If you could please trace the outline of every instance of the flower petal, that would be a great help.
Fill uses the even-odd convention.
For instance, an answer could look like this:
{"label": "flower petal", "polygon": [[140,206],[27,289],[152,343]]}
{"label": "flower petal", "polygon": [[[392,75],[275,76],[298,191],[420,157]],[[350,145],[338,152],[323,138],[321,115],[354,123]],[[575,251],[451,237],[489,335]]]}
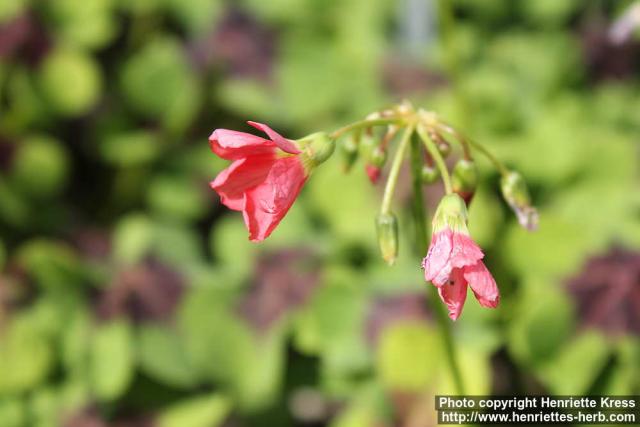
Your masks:
{"label": "flower petal", "polygon": [[478,261],[475,265],[463,267],[464,277],[473,291],[477,299],[482,306],[490,308],[494,308],[498,305],[500,297],[496,282],[482,261]]}
{"label": "flower petal", "polygon": [[483,258],[484,255],[479,246],[472,240],[470,236],[464,233],[454,232],[453,234],[452,243],[453,247],[451,255],[451,265],[455,268],[459,268],[468,265],[472,265]]}
{"label": "flower petal", "polygon": [[211,188],[215,190],[219,195],[222,203],[226,206],[231,209],[240,211],[244,209],[244,192],[264,182],[276,160],[276,156],[272,154],[262,154],[241,159],[234,162],[227,168],[220,172],[216,178],[210,184]]}
{"label": "flower petal", "polygon": [[433,282],[435,286],[440,286],[447,282],[452,268],[450,261],[453,245],[453,234],[451,230],[447,228],[434,234],[427,254],[423,261],[422,267],[424,268],[425,280]]}
{"label": "flower petal", "polygon": [[275,161],[265,180],[259,185],[245,193],[244,219],[250,234],[249,238],[253,241],[260,241],[269,236],[288,211],[294,202],[307,178],[304,168],[297,155],[280,158]]}
{"label": "flower petal", "polygon": [[216,129],[209,138],[210,148],[215,154],[222,158],[230,160],[235,160],[250,156],[271,153],[275,153],[277,145],[272,141],[247,133],[224,129]]}
{"label": "flower petal", "polygon": [[447,306],[450,318],[455,321],[460,315],[466,299],[467,293],[467,283],[461,269],[457,269],[452,270],[450,282],[438,287],[438,293],[441,299]]}
{"label": "flower petal", "polygon": [[298,154],[301,152],[296,146],[293,142],[283,137],[268,126],[267,125],[251,121],[246,122],[252,126],[266,133],[273,142],[282,150],[288,153],[293,154]]}

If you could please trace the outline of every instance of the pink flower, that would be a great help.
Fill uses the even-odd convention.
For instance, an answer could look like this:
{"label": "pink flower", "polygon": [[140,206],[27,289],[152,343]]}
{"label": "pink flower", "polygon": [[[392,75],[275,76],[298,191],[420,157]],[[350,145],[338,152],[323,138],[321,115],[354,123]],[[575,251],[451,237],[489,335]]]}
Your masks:
{"label": "pink flower", "polygon": [[466,226],[467,220],[466,207],[464,202],[457,194],[450,194],[443,198],[434,217],[433,228],[433,237],[427,254],[423,261],[425,280],[430,281],[437,287],[441,299],[447,306],[450,318],[455,321],[460,315],[467,296],[467,286],[470,286],[476,298],[483,307],[495,308],[499,302],[499,293],[495,280],[482,261],[484,255],[479,247],[470,237]]}
{"label": "pink flower", "polygon": [[211,150],[220,157],[234,162],[220,173],[209,185],[219,194],[222,203],[230,209],[243,212],[244,221],[251,241],[260,241],[269,236],[288,211],[296,199],[309,175],[310,169],[306,164],[299,148],[293,141],[286,139],[264,124],[247,122],[252,126],[266,133],[270,139],[266,139],[251,134],[224,129],[216,129],[209,138]]}

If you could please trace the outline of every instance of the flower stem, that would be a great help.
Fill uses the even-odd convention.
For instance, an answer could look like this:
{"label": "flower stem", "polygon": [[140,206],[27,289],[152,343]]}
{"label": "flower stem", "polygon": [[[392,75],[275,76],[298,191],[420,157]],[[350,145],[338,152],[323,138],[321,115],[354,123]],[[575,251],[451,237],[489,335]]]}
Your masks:
{"label": "flower stem", "polygon": [[451,179],[447,168],[443,158],[435,144],[429,137],[426,131],[423,126],[418,126],[417,131],[425,145],[426,148],[432,157],[434,159],[443,179],[445,189],[446,194],[452,194],[452,188]]}
{"label": "flower stem", "polygon": [[341,128],[337,130],[330,134],[332,138],[336,139],[348,132],[355,130],[372,126],[394,124],[399,122],[399,118],[383,118],[379,119],[366,119],[352,123]]}
{"label": "flower stem", "polygon": [[487,149],[482,145],[472,140],[466,140],[473,148],[480,152],[494,165],[501,175],[506,175],[509,173],[509,169],[499,160]]}
{"label": "flower stem", "polygon": [[381,207],[381,213],[385,214],[390,213],[392,198],[396,187],[401,166],[408,146],[415,128],[415,125],[409,125],[404,132],[402,138],[396,151],[386,184]]}
{"label": "flower stem", "polygon": [[428,249],[429,233],[426,222],[427,217],[422,189],[423,186],[421,174],[422,166],[420,143],[417,139],[413,139],[411,146],[411,165],[412,179],[413,201],[413,210],[417,241],[415,247],[419,257],[425,255]]}
{"label": "flower stem", "polygon": [[[411,162],[413,197],[413,210],[417,241],[415,246],[418,257],[422,257],[428,251],[429,232],[426,223],[426,214],[422,189],[422,180],[421,176],[422,162],[420,146],[420,141],[413,139],[411,146]],[[432,286],[428,286],[433,289],[427,297],[431,309],[435,314],[435,318],[440,328],[444,350],[457,394],[464,395],[464,386],[459,368],[451,330],[451,325],[442,305],[439,301],[436,288]]]}
{"label": "flower stem", "polygon": [[510,172],[508,168],[496,157],[485,147],[479,143],[471,139],[467,138],[463,135],[458,132],[448,125],[440,124],[438,128],[452,136],[458,140],[463,144],[467,144],[485,156],[496,168],[502,175],[506,175]]}

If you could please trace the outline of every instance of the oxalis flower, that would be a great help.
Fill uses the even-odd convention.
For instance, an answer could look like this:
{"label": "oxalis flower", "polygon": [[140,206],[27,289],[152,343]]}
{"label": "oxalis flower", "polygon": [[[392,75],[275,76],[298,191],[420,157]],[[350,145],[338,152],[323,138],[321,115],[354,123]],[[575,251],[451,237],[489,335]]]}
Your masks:
{"label": "oxalis flower", "polygon": [[484,254],[475,242],[470,238],[467,226],[467,215],[466,206],[462,198],[456,194],[449,194],[442,199],[434,216],[433,225],[433,237],[427,254],[422,263],[426,280],[432,282],[438,289],[439,296],[447,306],[450,318],[455,321],[461,314],[467,295],[467,286],[470,286],[476,298],[483,307],[495,308],[499,302],[499,293],[495,280],[482,261]]}
{"label": "oxalis flower", "polygon": [[266,133],[269,139],[242,132],[224,129],[216,129],[209,138],[211,150],[220,157],[234,162],[220,173],[209,185],[219,194],[222,203],[230,209],[243,212],[244,221],[251,241],[260,241],[269,236],[291,207],[313,169],[333,154],[334,142],[325,133],[316,133],[296,141],[286,139],[266,125],[254,122],[247,122],[252,126]]}

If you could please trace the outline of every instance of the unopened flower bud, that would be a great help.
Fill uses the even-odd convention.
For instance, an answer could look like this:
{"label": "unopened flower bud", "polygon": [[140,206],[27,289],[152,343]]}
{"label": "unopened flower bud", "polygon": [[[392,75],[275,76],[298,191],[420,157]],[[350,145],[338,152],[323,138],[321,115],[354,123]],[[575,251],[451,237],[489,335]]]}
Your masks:
{"label": "unopened flower bud", "polygon": [[444,158],[448,157],[448,156],[451,152],[451,146],[448,141],[441,140],[437,145],[438,150],[442,156]]}
{"label": "unopened flower bud", "polygon": [[307,158],[307,162],[310,166],[314,167],[319,165],[328,159],[333,154],[335,147],[335,142],[329,135],[324,132],[318,132],[307,136],[297,141],[303,152]]}
{"label": "unopened flower bud", "polygon": [[392,265],[394,264],[398,254],[398,250],[399,246],[398,241],[398,223],[395,215],[391,213],[384,214],[380,213],[376,218],[375,222],[379,246],[382,257],[387,264]]}
{"label": "unopened flower bud", "polygon": [[386,161],[387,157],[386,152],[382,147],[378,146],[373,149],[370,156],[370,160],[373,165],[379,168],[383,167]]}
{"label": "unopened flower bud", "polygon": [[501,178],[501,190],[504,198],[515,213],[521,226],[531,231],[536,230],[538,225],[538,215],[537,210],[531,205],[531,198],[524,178],[518,172],[510,172]]}
{"label": "unopened flower bud", "polygon": [[343,168],[345,172],[349,172],[354,164],[358,157],[358,145],[360,134],[358,133],[344,140],[340,146],[343,157]]}
{"label": "unopened flower bud", "polygon": [[381,174],[381,169],[378,167],[371,164],[366,164],[365,166],[365,170],[368,177],[372,184],[377,184]]}
{"label": "unopened flower bud", "polygon": [[427,165],[423,165],[421,172],[421,174],[422,182],[426,184],[431,184],[435,182],[438,178],[439,176],[439,170],[436,168],[432,166]]}
{"label": "unopened flower bud", "polygon": [[475,193],[478,183],[478,175],[477,168],[474,162],[466,159],[461,159],[455,165],[452,172],[452,185],[453,191],[462,197],[465,203],[469,204]]}
{"label": "unopened flower bud", "polygon": [[446,158],[450,154],[451,150],[451,146],[448,141],[445,140],[440,134],[433,130],[429,130],[428,133],[429,137],[435,144],[442,157]]}

